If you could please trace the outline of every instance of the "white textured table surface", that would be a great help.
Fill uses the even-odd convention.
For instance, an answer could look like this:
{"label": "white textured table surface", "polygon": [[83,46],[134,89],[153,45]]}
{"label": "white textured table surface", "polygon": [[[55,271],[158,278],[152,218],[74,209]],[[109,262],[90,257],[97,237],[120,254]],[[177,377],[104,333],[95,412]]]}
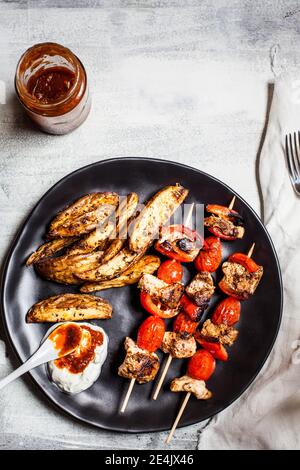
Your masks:
{"label": "white textured table surface", "polygon": [[[114,156],[147,156],[183,162],[208,172],[232,186],[259,212],[260,208],[256,179],[256,159],[264,126],[267,105],[268,83],[274,78],[270,69],[269,51],[272,45],[278,43],[287,63],[295,64],[300,45],[299,26],[300,7],[298,1],[248,1],[244,0],[188,1],[115,1],[79,0],[59,1],[1,0],[0,5],[0,217],[1,224],[0,253],[2,260],[18,227],[33,206],[48,188],[64,175],[86,164]],[[48,136],[36,131],[24,116],[13,91],[14,68],[21,53],[32,44],[49,40],[59,42],[71,48],[82,60],[87,68],[93,99],[92,111],[86,123],[74,133],[62,137]],[[26,379],[21,379],[0,393],[0,448],[9,449],[21,448],[154,449],[163,448],[164,433],[136,435],[123,435],[101,431],[77,423],[53,409]],[[201,438],[200,426],[194,425],[177,431],[171,449],[194,449]],[[6,349],[2,326],[0,332],[0,378],[8,373],[16,364],[10,349]],[[3,95],[4,83],[6,91],[6,104]]]}

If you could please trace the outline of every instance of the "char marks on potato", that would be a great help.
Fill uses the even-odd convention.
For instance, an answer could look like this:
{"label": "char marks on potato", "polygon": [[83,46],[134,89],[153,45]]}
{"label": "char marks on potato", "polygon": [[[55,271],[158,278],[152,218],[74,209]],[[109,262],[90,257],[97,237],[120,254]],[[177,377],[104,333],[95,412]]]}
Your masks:
{"label": "char marks on potato", "polygon": [[26,321],[30,323],[58,322],[87,320],[96,319],[109,319],[112,315],[112,308],[109,302],[99,297],[81,294],[63,294],[50,297],[37,303],[31,307],[27,314]]}

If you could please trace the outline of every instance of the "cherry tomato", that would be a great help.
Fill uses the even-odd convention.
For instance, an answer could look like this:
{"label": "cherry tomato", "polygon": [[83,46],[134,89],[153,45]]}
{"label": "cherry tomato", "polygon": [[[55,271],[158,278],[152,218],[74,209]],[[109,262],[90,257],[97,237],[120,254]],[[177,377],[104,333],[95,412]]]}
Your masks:
{"label": "cherry tomato", "polygon": [[174,320],[173,329],[174,332],[179,333],[190,335],[194,334],[196,330],[199,323],[195,321],[192,321],[185,313],[181,312]]}
{"label": "cherry tomato", "polygon": [[164,322],[161,318],[150,316],[142,323],[138,331],[137,338],[137,343],[138,347],[146,350],[152,352],[156,351],[160,346],[162,342],[164,336],[165,330],[165,326]]}
{"label": "cherry tomato", "polygon": [[195,261],[195,266],[197,271],[208,272],[212,272],[216,271],[220,264],[222,260],[222,246],[220,240],[221,239],[217,237],[211,236],[204,239],[204,244]]}
{"label": "cherry tomato", "polygon": [[203,311],[202,309],[191,301],[187,295],[183,294],[183,295],[180,300],[180,304],[182,308],[185,313],[191,320],[196,322],[199,321],[202,315]]}
{"label": "cherry tomato", "polygon": [[225,324],[229,326],[232,326],[239,321],[241,308],[241,305],[239,300],[232,297],[227,297],[219,303],[214,311],[211,319],[213,323],[217,325],[221,324]]}
{"label": "cherry tomato", "polygon": [[172,225],[161,228],[161,237],[155,244],[155,249],[169,258],[174,259],[180,262],[190,262],[195,259],[202,245],[202,237],[195,231],[182,225]]}
{"label": "cherry tomato", "polygon": [[236,299],[241,300],[245,300],[248,298],[248,294],[244,296],[242,295],[238,295],[227,283],[223,278],[218,284],[220,289],[227,295]]}
{"label": "cherry tomato", "polygon": [[204,349],[200,349],[189,359],[187,370],[187,374],[191,377],[197,380],[204,380],[204,381],[208,380],[213,373],[215,369],[216,364],[214,358],[210,352]]}
{"label": "cherry tomato", "polygon": [[183,273],[183,269],[181,264],[177,261],[173,259],[169,260],[167,260],[163,262],[160,266],[158,270],[157,277],[165,282],[169,284],[174,284],[172,283],[180,282],[182,279]]}
{"label": "cherry tomato", "polygon": [[245,254],[241,253],[235,253],[231,255],[230,256],[228,260],[230,262],[241,264],[247,271],[251,273],[256,272],[259,268],[260,266],[255,263],[252,259]]}
{"label": "cherry tomato", "polygon": [[152,315],[163,318],[171,318],[177,315],[178,313],[178,309],[170,309],[166,307],[165,307],[159,302],[157,302],[153,299],[152,298],[149,293],[142,291],[141,290],[140,297],[140,301],[142,306],[146,311]]}
{"label": "cherry tomato", "polygon": [[203,339],[200,334],[196,334],[195,337],[196,341],[206,350],[211,353],[212,356],[216,359],[223,361],[227,361],[228,359],[228,354],[224,346],[218,341],[208,341]]}
{"label": "cherry tomato", "polygon": [[212,213],[219,216],[223,218],[231,218],[229,217],[236,218],[241,218],[241,217],[238,212],[232,209],[228,209],[230,208],[225,206],[214,204],[208,204],[206,207],[207,212]]}

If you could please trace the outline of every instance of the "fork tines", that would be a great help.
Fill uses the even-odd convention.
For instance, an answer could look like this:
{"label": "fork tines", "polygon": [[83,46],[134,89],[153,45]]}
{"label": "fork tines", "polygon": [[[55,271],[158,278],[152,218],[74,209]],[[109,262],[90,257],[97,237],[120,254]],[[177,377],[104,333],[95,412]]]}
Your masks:
{"label": "fork tines", "polygon": [[297,195],[300,196],[300,131],[288,134],[285,137],[285,144],[287,163],[289,173],[292,185]]}

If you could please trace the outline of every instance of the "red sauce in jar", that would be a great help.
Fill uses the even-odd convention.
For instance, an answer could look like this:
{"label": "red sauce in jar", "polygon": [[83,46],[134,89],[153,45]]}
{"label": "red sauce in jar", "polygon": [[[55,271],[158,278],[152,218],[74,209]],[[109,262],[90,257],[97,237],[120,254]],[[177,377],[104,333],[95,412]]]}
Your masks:
{"label": "red sauce in jar", "polygon": [[67,323],[59,326],[50,334],[48,338],[54,343],[54,347],[59,351],[59,356],[64,355],[71,353],[74,349],[78,347],[82,338],[82,331],[79,325]]}
{"label": "red sauce in jar", "polygon": [[103,336],[102,332],[93,329],[85,325],[81,325],[81,329],[88,331],[89,337],[87,344],[81,345],[75,351],[70,354],[59,359],[55,360],[55,365],[60,368],[66,368],[70,372],[75,374],[82,373],[89,364],[89,363],[93,361],[95,357],[95,350],[97,346],[101,346],[103,343]]}
{"label": "red sauce in jar", "polygon": [[67,96],[75,81],[75,74],[70,70],[64,67],[52,67],[30,77],[27,86],[28,92],[40,102],[44,104],[50,104],[59,101]]}

